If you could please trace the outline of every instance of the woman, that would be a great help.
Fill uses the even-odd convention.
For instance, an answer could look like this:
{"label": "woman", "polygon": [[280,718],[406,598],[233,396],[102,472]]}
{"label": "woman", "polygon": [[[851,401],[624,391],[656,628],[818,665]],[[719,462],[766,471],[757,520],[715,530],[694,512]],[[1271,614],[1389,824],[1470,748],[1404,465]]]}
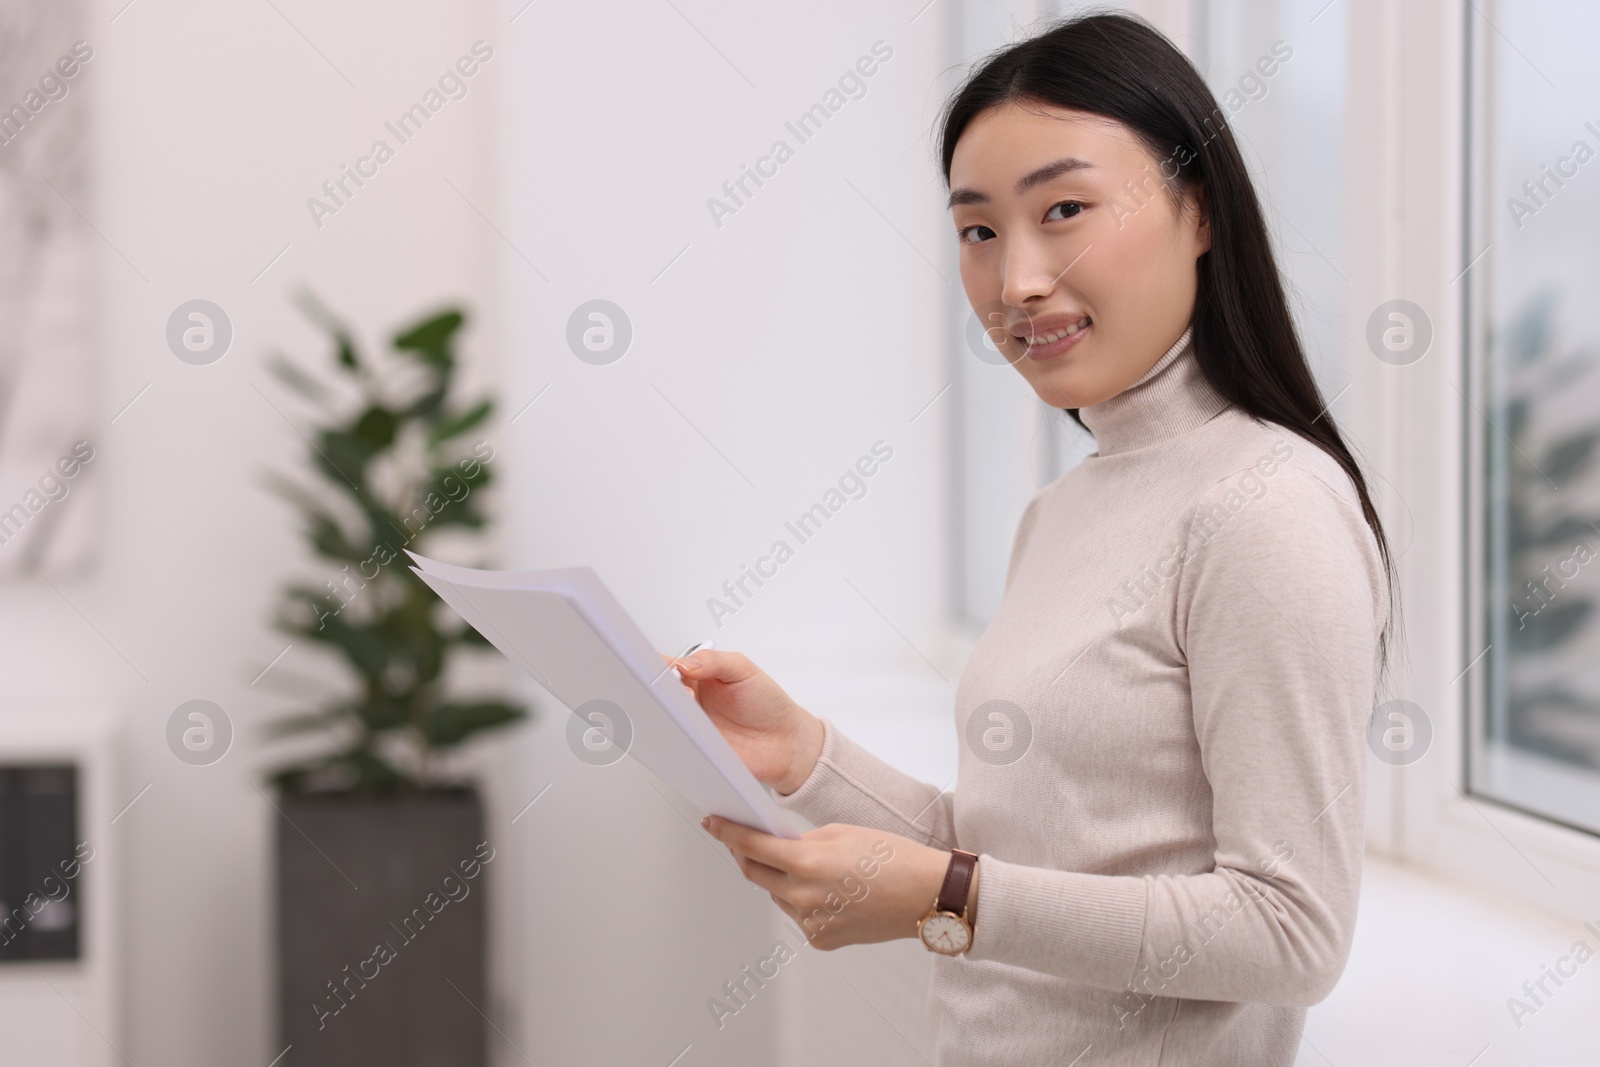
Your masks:
{"label": "woman", "polygon": [[959,777],[951,795],[896,770],[796,703],[743,655],[720,650],[679,661],[687,685],[758,779],[820,828],[788,841],[711,816],[705,825],[822,949],[914,936],[949,874],[977,855],[962,915],[944,917],[931,994],[942,1067],[984,1064],[1291,1064],[1308,1007],[1331,992],[1350,950],[1362,862],[1366,727],[1387,655],[1391,572],[1388,545],[1362,475],[1318,393],[1292,325],[1258,202],[1223,114],[1193,67],[1156,30],[1117,15],[1072,19],[996,55],[974,73],[946,108],[942,154],[965,291],[1009,361],[1044,401],[1070,412],[1093,434],[1099,450],[1034,496],[1016,531],[1002,600],[956,688]]}

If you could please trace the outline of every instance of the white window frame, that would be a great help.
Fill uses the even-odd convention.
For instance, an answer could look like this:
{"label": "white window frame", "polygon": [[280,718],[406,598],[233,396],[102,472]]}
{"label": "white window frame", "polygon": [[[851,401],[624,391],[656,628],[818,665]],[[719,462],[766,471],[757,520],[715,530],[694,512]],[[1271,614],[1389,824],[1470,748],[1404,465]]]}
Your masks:
{"label": "white window frame", "polygon": [[[1406,768],[1370,764],[1369,847],[1463,881],[1480,889],[1574,920],[1592,920],[1600,889],[1600,838],[1471,794],[1464,770],[1469,704],[1483,665],[1470,612],[1481,602],[1483,575],[1474,571],[1481,446],[1481,420],[1463,394],[1481,408],[1471,374],[1482,362],[1466,346],[1482,333],[1467,318],[1478,306],[1472,262],[1485,250],[1468,247],[1466,176],[1480,178],[1479,161],[1468,158],[1468,40],[1478,47],[1492,30],[1465,0],[1335,0],[1346,5],[1350,62],[1346,170],[1347,268],[1352,290],[1345,321],[1350,373],[1356,384],[1336,410],[1377,478],[1378,505],[1399,558],[1400,600],[1410,661],[1395,672],[1395,693],[1424,707],[1433,727],[1432,749]],[[1393,297],[1412,300],[1430,312],[1434,336],[1430,351],[1412,366],[1396,367],[1378,362],[1363,346],[1368,312]]]}

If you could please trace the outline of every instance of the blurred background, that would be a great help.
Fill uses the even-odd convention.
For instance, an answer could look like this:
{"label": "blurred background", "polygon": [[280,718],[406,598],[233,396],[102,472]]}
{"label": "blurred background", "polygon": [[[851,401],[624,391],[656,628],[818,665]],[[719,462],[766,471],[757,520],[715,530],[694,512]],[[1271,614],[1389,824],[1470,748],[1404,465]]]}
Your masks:
{"label": "blurred background", "polygon": [[[806,706],[905,770],[947,789],[954,778],[953,682],[997,601],[1014,526],[1028,498],[1095,447],[988,349],[960,287],[934,137],[940,106],[976,61],[1078,4],[949,0],[753,7],[710,0],[198,3],[191,0],[0,1],[0,928],[0,1065],[929,1063],[928,952],[911,940],[818,954],[698,827],[698,811],[630,759],[594,759],[565,708],[460,629],[376,544],[504,569],[591,565],[665,652],[707,639],[749,654]],[[1253,168],[1320,387],[1371,476],[1399,558],[1408,656],[1374,722],[1366,877],[1355,947],[1340,987],[1308,1014],[1301,1064],[1592,1064],[1600,1053],[1600,621],[1597,616],[1600,281],[1600,10],[1573,0],[1146,0],[1123,5],[1163,29],[1207,77]],[[866,454],[877,472],[751,596],[727,591]],[[725,989],[786,938],[798,955],[742,1006]],[[350,801],[353,790],[408,785],[415,806]],[[347,797],[320,805],[293,788],[309,782]]]}

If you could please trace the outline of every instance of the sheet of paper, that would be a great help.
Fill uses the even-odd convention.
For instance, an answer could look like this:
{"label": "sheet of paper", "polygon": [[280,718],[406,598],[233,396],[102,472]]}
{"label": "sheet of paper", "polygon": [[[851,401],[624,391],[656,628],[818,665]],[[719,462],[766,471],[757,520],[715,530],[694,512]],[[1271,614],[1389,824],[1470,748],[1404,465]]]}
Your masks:
{"label": "sheet of paper", "polygon": [[586,736],[599,751],[614,743],[702,810],[788,839],[801,836],[791,816],[752,775],[639,627],[589,567],[520,572],[488,571],[454,566],[409,553],[416,565],[411,569],[483,636],[587,724]]}

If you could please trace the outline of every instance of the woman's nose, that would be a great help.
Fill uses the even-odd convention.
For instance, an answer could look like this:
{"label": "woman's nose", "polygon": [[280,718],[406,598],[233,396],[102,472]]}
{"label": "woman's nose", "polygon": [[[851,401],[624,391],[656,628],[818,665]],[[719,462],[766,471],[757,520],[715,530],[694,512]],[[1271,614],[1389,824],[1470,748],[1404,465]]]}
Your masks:
{"label": "woman's nose", "polygon": [[1018,307],[1025,307],[1029,298],[1048,296],[1088,249],[1068,249],[1059,243],[1025,237],[1008,241],[1004,263],[1004,279],[1001,296],[1005,303]]}

